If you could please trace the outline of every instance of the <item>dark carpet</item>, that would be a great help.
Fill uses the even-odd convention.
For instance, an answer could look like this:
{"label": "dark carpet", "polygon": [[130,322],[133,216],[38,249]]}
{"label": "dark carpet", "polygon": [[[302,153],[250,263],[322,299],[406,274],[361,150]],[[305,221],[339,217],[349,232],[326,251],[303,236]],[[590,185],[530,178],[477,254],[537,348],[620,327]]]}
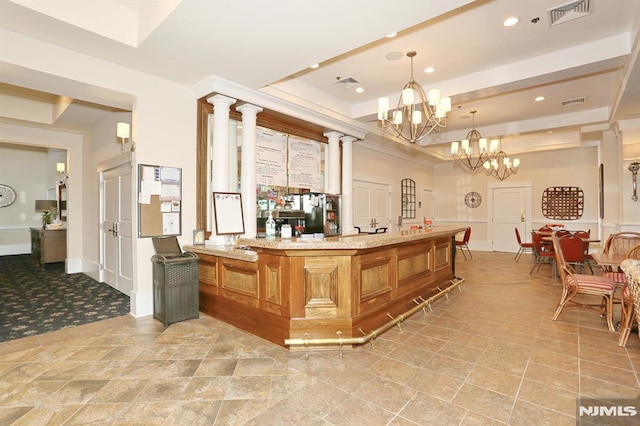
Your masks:
{"label": "dark carpet", "polygon": [[44,268],[35,265],[31,255],[0,256],[0,342],[39,334],[129,314],[130,310],[130,298],[106,284],[98,282],[83,273],[65,274],[64,263],[46,264]]}

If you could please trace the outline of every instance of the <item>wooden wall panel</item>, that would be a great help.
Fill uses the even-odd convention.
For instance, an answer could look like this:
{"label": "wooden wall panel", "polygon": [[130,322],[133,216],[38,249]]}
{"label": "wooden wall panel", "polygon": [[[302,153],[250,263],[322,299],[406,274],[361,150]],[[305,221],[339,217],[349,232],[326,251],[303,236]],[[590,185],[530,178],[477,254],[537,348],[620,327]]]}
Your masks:
{"label": "wooden wall panel", "polygon": [[251,306],[258,307],[260,298],[257,263],[244,262],[227,259],[220,262],[219,273],[220,278],[219,283],[221,290],[220,294],[231,299],[247,304]]}
{"label": "wooden wall panel", "polygon": [[434,255],[435,263],[434,267],[436,271],[438,271],[446,268],[450,269],[451,265],[451,241],[439,241],[435,246],[435,253]]}

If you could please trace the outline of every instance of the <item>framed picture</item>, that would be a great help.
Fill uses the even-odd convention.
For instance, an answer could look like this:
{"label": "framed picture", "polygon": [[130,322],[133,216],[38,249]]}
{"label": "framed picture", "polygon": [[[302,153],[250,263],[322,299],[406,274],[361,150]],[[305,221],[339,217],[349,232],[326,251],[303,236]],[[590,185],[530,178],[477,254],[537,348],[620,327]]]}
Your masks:
{"label": "framed picture", "polygon": [[203,230],[194,230],[193,233],[193,245],[204,245],[205,243],[205,231]]}
{"label": "framed picture", "polygon": [[240,234],[244,233],[244,226],[241,193],[213,192],[213,206],[215,219],[216,235],[222,235]]}

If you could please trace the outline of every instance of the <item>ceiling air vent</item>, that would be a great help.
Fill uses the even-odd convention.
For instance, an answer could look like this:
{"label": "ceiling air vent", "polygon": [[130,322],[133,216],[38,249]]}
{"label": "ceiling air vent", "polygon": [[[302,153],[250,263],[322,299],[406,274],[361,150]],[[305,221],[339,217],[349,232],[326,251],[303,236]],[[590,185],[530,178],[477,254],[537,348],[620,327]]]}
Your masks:
{"label": "ceiling air vent", "polygon": [[336,84],[340,87],[346,90],[356,86],[360,86],[360,82],[351,77],[338,77],[334,83],[335,84]]}
{"label": "ceiling air vent", "polygon": [[584,104],[586,100],[586,97],[578,97],[580,98],[576,98],[562,101],[562,105],[563,107],[581,104]]}
{"label": "ceiling air vent", "polygon": [[591,0],[579,0],[577,1],[572,1],[548,10],[549,20],[551,26],[560,24],[589,15],[591,12]]}

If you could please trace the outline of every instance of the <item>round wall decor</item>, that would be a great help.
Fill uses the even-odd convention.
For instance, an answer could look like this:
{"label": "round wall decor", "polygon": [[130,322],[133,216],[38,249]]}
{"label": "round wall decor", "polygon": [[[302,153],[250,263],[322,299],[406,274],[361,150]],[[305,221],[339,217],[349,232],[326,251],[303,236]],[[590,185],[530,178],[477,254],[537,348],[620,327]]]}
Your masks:
{"label": "round wall decor", "polygon": [[16,194],[14,190],[9,186],[4,184],[0,184],[0,207],[5,207],[10,205],[14,203],[16,198]]}
{"label": "round wall decor", "polygon": [[465,203],[468,207],[473,208],[480,206],[482,199],[481,195],[478,193],[473,191],[468,193],[467,193],[465,197]]}

